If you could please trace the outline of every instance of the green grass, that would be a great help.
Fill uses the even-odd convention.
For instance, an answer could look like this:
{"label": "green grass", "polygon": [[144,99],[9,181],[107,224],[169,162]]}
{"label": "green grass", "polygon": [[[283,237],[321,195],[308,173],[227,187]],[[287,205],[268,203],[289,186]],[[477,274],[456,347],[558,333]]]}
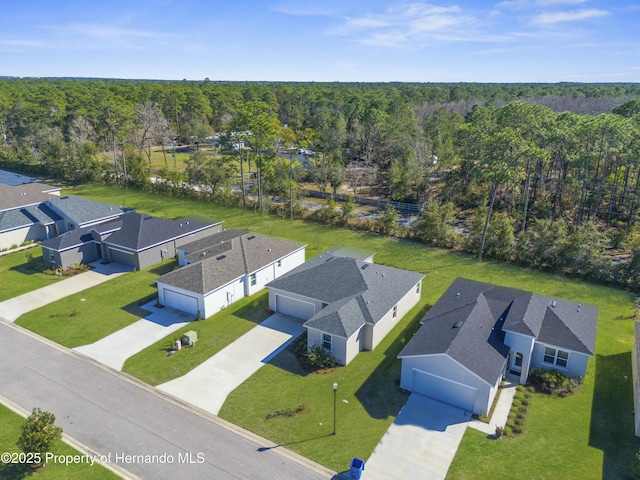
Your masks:
{"label": "green grass", "polygon": [[[221,350],[269,316],[268,309],[268,293],[264,291],[250,297],[242,299],[209,319],[190,323],[170,336],[158,342],[130,358],[124,364],[123,371],[136,377],[151,385],[157,385],[183,375]],[[168,357],[167,350],[181,337],[183,333],[192,329],[198,333],[198,340],[194,348],[185,348]]]}
{"label": "green grass", "polygon": [[62,279],[54,275],[47,275],[29,270],[27,266],[27,255],[31,254],[35,257],[41,256],[41,249],[38,247],[35,248],[0,256],[0,278],[2,278],[2,288],[0,288],[0,302],[28,292],[51,284]]}
{"label": "green grass", "polygon": [[[479,263],[470,256],[426,247],[416,243],[296,221],[292,223],[277,217],[261,216],[234,208],[219,207],[194,200],[166,199],[131,190],[125,191],[110,187],[87,185],[64,192],[135,207],[142,212],[173,218],[190,214],[223,220],[225,228],[240,228],[308,243],[309,257],[333,245],[346,245],[376,251],[375,262],[425,273],[422,305],[433,304],[456,277],[460,276],[597,305],[600,313],[596,347],[597,357],[590,361],[585,384],[575,397],[562,399],[534,396],[525,432],[516,438],[492,441],[471,429],[467,432],[449,472],[449,478],[626,478],[640,443],[633,434],[631,363],[631,350],[633,338],[632,295],[615,289],[491,262]],[[286,351],[260,370],[230,396],[221,411],[221,416],[337,470],[344,470],[352,456],[368,457],[404,401],[395,386],[401,363],[394,357],[403,344],[395,338],[404,338],[415,327],[407,317],[374,352],[362,352],[349,366],[324,376],[303,374]],[[268,413],[296,406],[305,401],[310,407],[309,414],[266,421],[264,417]],[[338,434],[335,438],[323,437],[332,431],[332,381],[339,382]]]}
{"label": "green grass", "polygon": [[[25,478],[30,478],[46,480],[71,480],[76,479],[81,480],[89,478],[93,480],[116,479],[121,478],[97,463],[92,466],[88,464],[72,464],[68,466],[58,463],[50,463],[34,472],[28,467],[18,464],[0,464],[0,478],[7,480],[21,480]],[[15,445],[25,419],[4,406],[0,404],[0,452],[19,453],[20,449]],[[80,453],[60,440],[53,445],[51,452],[56,455],[76,455]]]}
{"label": "green grass", "polygon": [[130,272],[101,284],[22,315],[16,323],[67,347],[71,348],[92,343],[150,314],[139,306],[140,300],[156,293],[155,280],[160,274],[170,271],[177,263],[173,260],[154,268],[135,272]]}

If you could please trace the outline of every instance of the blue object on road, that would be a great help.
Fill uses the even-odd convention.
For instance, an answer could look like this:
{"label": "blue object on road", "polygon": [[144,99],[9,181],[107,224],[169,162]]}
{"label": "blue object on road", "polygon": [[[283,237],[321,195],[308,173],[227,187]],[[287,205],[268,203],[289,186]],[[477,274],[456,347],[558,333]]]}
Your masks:
{"label": "blue object on road", "polygon": [[353,480],[359,480],[365,467],[365,461],[359,458],[355,457],[351,460],[350,467],[350,478]]}

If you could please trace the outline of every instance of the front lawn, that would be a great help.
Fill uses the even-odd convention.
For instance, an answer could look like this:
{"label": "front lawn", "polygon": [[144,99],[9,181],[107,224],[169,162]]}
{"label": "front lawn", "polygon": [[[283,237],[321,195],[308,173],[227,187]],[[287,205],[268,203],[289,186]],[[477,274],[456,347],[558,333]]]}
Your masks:
{"label": "front lawn", "polygon": [[[21,480],[28,477],[40,480],[64,480],[77,479],[108,480],[121,478],[102,466],[97,462],[93,465],[85,463],[72,463],[68,466],[60,463],[49,463],[45,466],[38,469],[33,474],[30,467],[12,463],[6,464],[0,462],[0,478],[7,480]],[[15,445],[19,436],[25,419],[0,403],[0,452],[19,453],[20,449]],[[79,455],[79,452],[61,441],[57,441],[52,447],[51,453],[57,455]]]}
{"label": "front lawn", "polygon": [[41,256],[41,250],[38,246],[33,248],[0,256],[0,278],[2,278],[2,288],[0,288],[0,302],[51,284],[61,280],[61,277],[37,272],[29,269],[27,263],[27,255],[32,255],[35,257]]}
{"label": "front lawn", "polygon": [[[599,321],[596,346],[597,357],[590,361],[585,384],[575,397],[563,399],[534,396],[524,432],[516,438],[493,441],[472,430],[467,431],[449,474],[449,478],[625,478],[640,443],[633,433],[631,363],[631,349],[633,338],[632,295],[626,292],[557,276],[490,262],[479,263],[471,256],[426,247],[418,243],[323,226],[317,224],[259,215],[236,208],[221,207],[194,200],[166,199],[136,191],[102,186],[86,185],[65,192],[117,204],[136,206],[142,212],[173,218],[188,215],[198,215],[224,221],[224,228],[239,228],[307,243],[308,257],[334,245],[352,246],[375,251],[375,262],[425,273],[422,305],[433,304],[457,276],[599,305]],[[231,394],[221,411],[221,416],[337,470],[345,470],[352,455],[368,457],[405,400],[394,384],[399,375],[400,362],[394,358],[403,343],[395,338],[404,338],[413,327],[406,317],[374,352],[363,352],[347,367],[326,375],[304,375],[284,352]],[[300,403],[308,403],[310,411],[288,418],[265,419],[266,414],[297,407]],[[340,385],[338,395],[338,436],[324,437],[332,431],[333,392],[331,386],[334,380]]]}
{"label": "front lawn", "polygon": [[[250,297],[241,299],[224,310],[205,320],[192,322],[176,332],[128,359],[124,364],[123,371],[136,377],[151,385],[158,385],[183,375],[212,356],[268,317],[268,293],[264,291]],[[199,336],[195,348],[188,347],[168,356],[168,351],[183,334],[190,330],[195,330]]]}
{"label": "front lawn", "polygon": [[92,343],[148,315],[147,311],[140,308],[140,301],[156,293],[155,280],[159,275],[172,269],[178,264],[174,259],[159,266],[146,270],[126,273],[106,282],[22,315],[15,323],[70,348]]}

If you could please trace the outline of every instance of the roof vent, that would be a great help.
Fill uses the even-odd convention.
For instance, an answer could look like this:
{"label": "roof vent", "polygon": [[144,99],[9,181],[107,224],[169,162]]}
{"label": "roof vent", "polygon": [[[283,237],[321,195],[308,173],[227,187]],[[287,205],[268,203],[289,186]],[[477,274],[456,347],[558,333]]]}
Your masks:
{"label": "roof vent", "polygon": [[253,236],[250,236],[246,239],[248,240],[252,240],[256,238],[255,235],[251,235]]}
{"label": "roof vent", "polygon": [[461,328],[463,326],[464,322],[463,320],[459,320],[455,322],[452,328]]}
{"label": "roof vent", "polygon": [[456,294],[456,298],[458,298],[460,296],[460,292],[457,292]]}
{"label": "roof vent", "polygon": [[180,222],[179,227],[182,227],[184,225],[181,223]]}
{"label": "roof vent", "polygon": [[267,251],[270,252],[271,252],[271,248],[268,248]]}
{"label": "roof vent", "polygon": [[221,260],[227,257],[225,256],[227,255],[221,255],[217,257],[216,256],[216,260]]}
{"label": "roof vent", "polygon": [[189,225],[189,221],[186,221],[186,225]]}
{"label": "roof vent", "polygon": [[556,306],[556,300],[552,300],[550,304],[551,306],[551,307],[555,308]]}
{"label": "roof vent", "polygon": [[384,279],[385,275],[383,272],[381,276],[382,276]]}
{"label": "roof vent", "polygon": [[365,264],[360,268],[364,270],[365,269],[369,266],[369,264]]}

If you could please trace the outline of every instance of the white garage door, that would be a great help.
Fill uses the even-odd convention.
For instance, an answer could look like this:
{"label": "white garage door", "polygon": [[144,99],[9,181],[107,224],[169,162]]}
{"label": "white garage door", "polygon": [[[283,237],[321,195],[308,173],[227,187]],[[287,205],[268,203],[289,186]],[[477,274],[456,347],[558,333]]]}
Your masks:
{"label": "white garage door", "polygon": [[414,392],[470,411],[474,411],[474,403],[476,392],[476,388],[446,379],[429,373],[414,369],[414,373],[413,384]]}
{"label": "white garage door", "polygon": [[306,302],[280,295],[276,295],[276,311],[283,314],[288,315],[305,320],[307,320],[315,314],[315,307],[313,303]]}
{"label": "white garage door", "polygon": [[196,315],[198,314],[198,303],[197,298],[190,296],[177,292],[165,289],[164,291],[165,299],[165,306],[173,308]]}

